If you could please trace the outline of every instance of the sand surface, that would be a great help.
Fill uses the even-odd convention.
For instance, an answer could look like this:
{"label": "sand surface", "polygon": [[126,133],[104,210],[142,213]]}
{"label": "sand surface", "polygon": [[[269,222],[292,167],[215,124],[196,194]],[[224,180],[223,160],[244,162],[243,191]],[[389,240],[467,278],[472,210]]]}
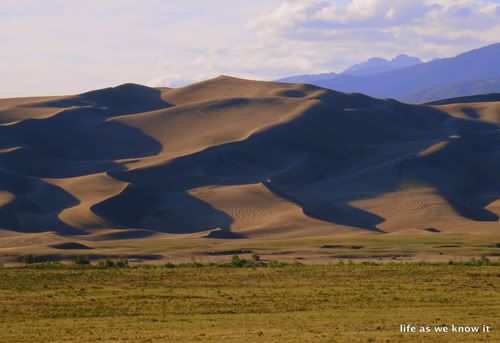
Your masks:
{"label": "sand surface", "polygon": [[195,241],[248,240],[286,240],[306,238],[369,235],[431,234],[426,228],[437,228],[440,233],[500,236],[500,102],[473,102],[426,106],[407,105],[391,100],[379,100],[359,94],[346,94],[306,85],[253,81],[223,76],[177,89],[152,88],[131,84],[71,96],[55,97],[0,99],[0,253],[41,249],[48,252],[99,248],[118,249],[128,241],[189,239]]}

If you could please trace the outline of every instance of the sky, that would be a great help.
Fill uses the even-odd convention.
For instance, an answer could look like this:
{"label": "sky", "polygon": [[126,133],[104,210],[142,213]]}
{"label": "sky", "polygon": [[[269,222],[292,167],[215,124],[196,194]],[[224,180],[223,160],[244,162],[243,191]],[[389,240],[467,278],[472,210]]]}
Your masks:
{"label": "sky", "polygon": [[24,96],[72,94],[131,82],[154,86],[178,86],[214,77],[222,74],[253,79],[271,80],[286,76],[309,73],[337,72],[371,57],[391,58],[401,53],[419,57],[425,60],[453,56],[462,52],[500,41],[500,0],[242,0],[94,0],[78,1],[56,0],[0,0],[0,98]]}

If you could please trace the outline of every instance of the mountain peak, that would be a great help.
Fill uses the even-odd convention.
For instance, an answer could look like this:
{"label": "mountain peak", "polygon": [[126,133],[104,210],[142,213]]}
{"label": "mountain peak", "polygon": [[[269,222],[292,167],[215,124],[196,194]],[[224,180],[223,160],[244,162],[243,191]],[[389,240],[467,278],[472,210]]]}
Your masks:
{"label": "mountain peak", "polygon": [[453,57],[439,59],[408,66],[408,63],[418,62],[407,56],[398,56],[392,62],[398,64],[397,69],[391,69],[382,75],[371,73],[357,74],[355,78],[348,74],[344,76],[316,83],[315,85],[345,92],[357,92],[376,97],[393,98],[409,102],[427,102],[439,99],[484,93],[494,93],[499,91],[497,82],[482,82],[489,80],[497,80],[500,76],[500,44],[496,43],[485,47],[465,52]]}
{"label": "mountain peak", "polygon": [[385,59],[380,57],[373,57],[362,63],[356,64],[341,73],[345,75],[362,76],[380,73],[419,64],[422,62],[419,58],[409,56],[405,54],[400,54],[389,61]]}
{"label": "mountain peak", "polygon": [[392,59],[391,62],[392,65],[397,67],[400,68],[418,64],[422,63],[422,61],[420,58],[416,57],[409,56],[405,54],[399,54],[399,55]]}

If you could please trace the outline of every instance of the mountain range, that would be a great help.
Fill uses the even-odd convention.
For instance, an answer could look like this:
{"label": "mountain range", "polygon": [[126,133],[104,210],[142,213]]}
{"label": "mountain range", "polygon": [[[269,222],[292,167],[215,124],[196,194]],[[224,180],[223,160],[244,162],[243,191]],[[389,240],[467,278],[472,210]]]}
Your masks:
{"label": "mountain range", "polygon": [[364,63],[356,64],[347,69],[341,73],[341,75],[364,76],[366,75],[377,74],[410,66],[416,65],[422,63],[420,59],[416,57],[412,57],[402,54],[401,54],[390,60],[387,60],[379,57],[371,58]]}
{"label": "mountain range", "polygon": [[[435,60],[420,64],[417,59],[406,56],[400,56],[390,61],[376,58],[352,67],[341,73],[328,78],[313,79],[310,75],[308,79],[301,79],[285,78],[280,81],[295,80],[343,92],[357,92],[380,98],[392,98],[409,103],[422,103],[446,98],[496,92],[500,92],[500,86],[498,82],[500,75],[500,43],[469,51],[454,57]],[[372,67],[377,65],[384,66],[393,65],[388,71],[386,67],[378,68]],[[401,63],[396,63],[399,59]]]}
{"label": "mountain range", "polygon": [[363,63],[353,65],[342,72],[338,74],[332,72],[328,73],[296,75],[297,76],[286,77],[275,81],[277,82],[296,83],[302,83],[313,84],[316,82],[332,79],[340,75],[349,75],[360,76],[380,73],[405,67],[418,64],[422,62],[419,58],[407,56],[408,55],[401,54],[390,60],[388,60],[378,57],[374,57]]}

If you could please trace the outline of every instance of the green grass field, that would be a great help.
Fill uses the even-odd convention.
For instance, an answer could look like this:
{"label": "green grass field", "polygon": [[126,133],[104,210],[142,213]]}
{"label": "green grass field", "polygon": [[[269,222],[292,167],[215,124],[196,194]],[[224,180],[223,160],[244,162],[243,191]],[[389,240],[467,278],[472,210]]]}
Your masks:
{"label": "green grass field", "polygon": [[[0,268],[0,342],[7,342],[202,342],[391,342],[500,342],[500,265],[478,266],[435,264],[348,264],[249,268],[196,267],[168,268],[145,266],[126,268],[106,268],[63,266],[46,268],[33,265],[24,267]],[[490,325],[491,332],[470,334],[448,333],[399,333],[399,324],[429,325]]]}

